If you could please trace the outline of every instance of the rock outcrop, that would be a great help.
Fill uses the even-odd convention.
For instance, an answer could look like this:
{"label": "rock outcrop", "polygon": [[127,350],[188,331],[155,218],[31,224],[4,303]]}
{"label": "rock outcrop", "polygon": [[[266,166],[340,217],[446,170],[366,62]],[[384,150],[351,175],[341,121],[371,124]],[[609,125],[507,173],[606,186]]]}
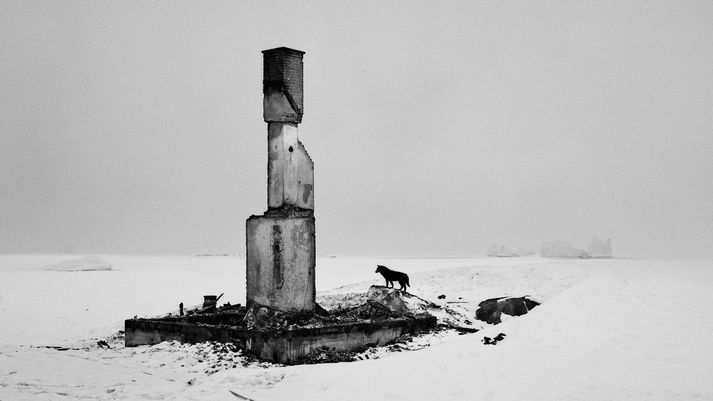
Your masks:
{"label": "rock outcrop", "polygon": [[511,316],[520,316],[526,314],[532,309],[541,303],[525,297],[504,297],[488,299],[480,303],[478,308],[475,313],[476,319],[483,321],[490,324],[497,324],[501,323],[501,315],[504,314]]}

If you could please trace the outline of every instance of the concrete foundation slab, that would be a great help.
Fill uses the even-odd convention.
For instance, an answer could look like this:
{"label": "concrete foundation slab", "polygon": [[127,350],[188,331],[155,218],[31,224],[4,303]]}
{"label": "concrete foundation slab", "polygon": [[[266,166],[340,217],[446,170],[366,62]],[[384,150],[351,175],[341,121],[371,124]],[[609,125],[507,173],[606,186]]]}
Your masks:
{"label": "concrete foundation slab", "polygon": [[430,330],[436,326],[436,318],[432,316],[408,317],[378,321],[368,321],[338,324],[314,328],[304,327],[293,329],[248,329],[226,324],[239,317],[230,315],[222,316],[218,313],[200,316],[193,320],[180,317],[153,319],[130,319],[125,321],[125,343],[127,347],[142,345],[150,345],[169,340],[191,343],[206,341],[231,342],[240,342],[243,348],[252,352],[261,359],[282,363],[298,363],[311,352],[322,347],[334,348],[338,350],[357,350],[367,345],[383,345],[405,334],[411,334]]}

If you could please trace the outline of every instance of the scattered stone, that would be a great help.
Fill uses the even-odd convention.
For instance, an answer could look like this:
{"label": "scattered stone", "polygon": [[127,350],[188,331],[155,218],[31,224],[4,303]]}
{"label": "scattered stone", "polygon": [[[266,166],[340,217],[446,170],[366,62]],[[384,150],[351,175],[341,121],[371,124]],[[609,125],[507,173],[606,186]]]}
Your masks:
{"label": "scattered stone", "polygon": [[255,305],[248,309],[242,321],[243,326],[250,329],[258,328],[262,329],[273,328],[288,328],[295,325],[302,327],[318,325],[321,320],[316,314],[307,312],[291,313],[281,311],[263,306]]}
{"label": "scattered stone", "polygon": [[496,345],[498,342],[503,340],[506,335],[507,334],[501,333],[498,334],[498,335],[491,339],[490,337],[484,336],[483,341],[484,345]]}
{"label": "scattered stone", "polygon": [[439,295],[437,298],[440,299],[445,299],[446,297],[446,295],[444,294]]}
{"label": "scattered stone", "polygon": [[302,363],[308,364],[325,363],[350,362],[354,360],[357,352],[342,350],[337,350],[336,348],[324,347],[320,347],[307,354],[303,360]]}
{"label": "scattered stone", "polygon": [[109,349],[110,348],[109,344],[105,341],[103,340],[101,340],[97,342],[97,345],[101,348]]}
{"label": "scattered stone", "polygon": [[250,329],[283,329],[294,330],[298,328],[312,328],[335,324],[348,323],[369,320],[376,321],[399,318],[406,316],[413,317],[421,316],[428,313],[428,307],[437,306],[419,298],[396,290],[375,286],[370,291],[364,303],[351,308],[328,311],[319,306],[314,313],[308,312],[289,313],[258,305],[254,305],[247,309],[244,315],[237,325]]}

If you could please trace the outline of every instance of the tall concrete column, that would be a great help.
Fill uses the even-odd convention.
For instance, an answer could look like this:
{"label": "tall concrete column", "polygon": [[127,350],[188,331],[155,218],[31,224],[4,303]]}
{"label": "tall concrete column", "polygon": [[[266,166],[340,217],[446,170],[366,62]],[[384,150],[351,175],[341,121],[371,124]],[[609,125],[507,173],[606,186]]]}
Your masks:
{"label": "tall concrete column", "polygon": [[268,126],[268,171],[267,196],[268,210],[262,215],[251,216],[246,223],[247,273],[247,306],[264,306],[287,312],[315,311],[315,222],[313,213],[314,207],[314,171],[313,162],[298,137],[298,127],[303,115],[303,51],[282,47],[263,51],[263,117]]}

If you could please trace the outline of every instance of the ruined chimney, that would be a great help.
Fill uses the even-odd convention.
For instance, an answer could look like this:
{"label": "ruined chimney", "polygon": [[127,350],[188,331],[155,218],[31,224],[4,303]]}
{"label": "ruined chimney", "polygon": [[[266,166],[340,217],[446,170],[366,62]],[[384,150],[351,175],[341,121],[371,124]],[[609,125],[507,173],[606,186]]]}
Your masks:
{"label": "ruined chimney", "polygon": [[284,47],[277,48],[263,51],[263,83],[264,105],[264,122],[280,122],[300,124],[303,116],[303,58],[304,52]]}
{"label": "ruined chimney", "polygon": [[263,51],[263,116],[268,125],[268,182],[267,195],[268,210],[262,215],[252,216],[246,221],[247,306],[264,306],[287,312],[313,311],[315,307],[315,241],[314,198],[314,164],[298,137],[298,127],[303,115],[303,51],[281,47]]}
{"label": "ruined chimney", "polygon": [[303,110],[303,58],[304,52],[283,47],[263,51],[264,66],[263,71],[263,116],[268,125],[268,208],[272,210],[287,208],[306,211],[314,209],[313,182],[313,162],[298,138],[297,133],[297,125],[301,122]]}

